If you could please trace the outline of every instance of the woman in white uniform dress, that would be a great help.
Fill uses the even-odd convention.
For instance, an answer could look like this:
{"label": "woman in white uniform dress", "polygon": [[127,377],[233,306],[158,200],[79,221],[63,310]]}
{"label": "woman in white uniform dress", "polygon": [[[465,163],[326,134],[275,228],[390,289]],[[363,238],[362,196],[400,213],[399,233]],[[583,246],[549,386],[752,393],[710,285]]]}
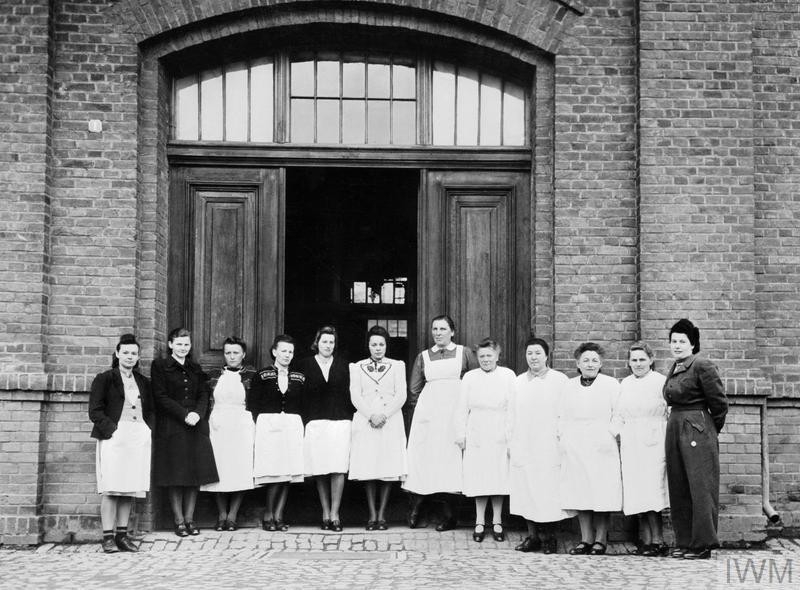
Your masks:
{"label": "woman in white uniform dress", "polygon": [[253,367],[243,366],[247,348],[244,341],[236,337],[227,337],[223,344],[224,367],[210,376],[213,405],[209,419],[210,437],[220,481],[200,486],[201,491],[213,492],[218,511],[218,520],[215,527],[217,531],[234,531],[238,529],[237,518],[245,490],[253,489],[253,467],[254,425],[251,414],[246,410],[246,392],[256,372]]}
{"label": "woman in white uniform dress", "polygon": [[669,507],[665,451],[665,440],[668,411],[662,392],[666,377],[653,370],[655,364],[652,351],[646,343],[639,342],[630,346],[628,363],[632,374],[621,381],[621,392],[614,419],[615,427],[619,431],[623,489],[623,512],[627,515],[640,515],[639,526],[642,544],[637,552],[646,556],[656,556],[666,554],[668,548],[664,543],[661,511]]}
{"label": "woman in white uniform dress", "polygon": [[456,525],[452,507],[446,495],[462,492],[462,471],[461,452],[455,444],[453,416],[459,397],[460,379],[467,371],[479,367],[471,349],[451,342],[456,330],[453,319],[446,315],[434,317],[431,323],[431,332],[435,345],[430,349],[422,351],[416,358],[411,372],[409,410],[413,413],[408,440],[409,472],[403,488],[411,493],[411,508],[407,518],[410,529],[418,526],[420,507],[425,496],[438,494],[443,506],[443,519],[436,527],[437,532],[454,529]]}
{"label": "woman in white uniform dress", "polygon": [[[393,481],[402,480],[407,474],[406,439],[401,409],[406,400],[406,386],[405,365],[402,361],[385,358],[389,335],[384,327],[374,326],[368,330],[367,341],[370,357],[350,365],[350,390],[351,400],[356,409],[353,419],[349,479],[365,481],[369,516],[366,530],[384,530],[388,528],[385,513]],[[376,508],[376,481],[381,481],[380,498]]]}
{"label": "woman in white uniform dress", "polygon": [[475,498],[476,516],[473,538],[476,542],[482,542],[485,534],[485,513],[490,497],[493,511],[493,538],[497,541],[505,541],[501,517],[504,496],[508,494],[509,484],[509,452],[507,436],[509,419],[508,411],[516,377],[511,369],[497,366],[501,349],[497,341],[487,338],[478,343],[477,356],[480,368],[469,371],[463,377],[458,404],[454,415],[455,441],[458,447],[463,450],[463,492],[466,496]]}
{"label": "woman in white uniform dress", "polygon": [[137,371],[140,347],[133,334],[125,334],[119,339],[112,361],[112,369],[97,375],[92,383],[89,401],[89,417],[93,424],[91,436],[96,439],[96,471],[98,492],[102,495],[100,508],[103,531],[102,549],[107,553],[122,551],[134,552],[139,551],[129,537],[127,527],[134,497],[143,498],[150,487],[151,449],[151,425],[154,421],[154,407],[149,381]]}
{"label": "woman in white uniform dress", "polygon": [[548,367],[550,348],[545,340],[532,336],[526,342],[525,356],[529,369],[517,377],[510,407],[510,513],[522,516],[526,521],[528,536],[514,549],[524,552],[543,550],[546,554],[556,553],[555,523],[575,515],[561,508],[559,489],[560,464],[561,460],[557,434],[559,401],[568,378],[565,374]]}
{"label": "woman in white uniform dress", "polygon": [[262,529],[269,531],[285,531],[289,528],[282,518],[288,494],[289,483],[298,483],[304,481],[303,441],[304,431],[301,417],[303,408],[304,377],[301,373],[288,370],[294,355],[295,341],[290,335],[279,335],[274,338],[271,354],[275,360],[274,365],[261,370],[252,381],[247,401],[247,407],[256,422],[254,459],[254,476],[256,485],[267,484],[267,503],[262,522]]}
{"label": "woman in white uniform dress", "polygon": [[619,398],[619,381],[601,373],[603,350],[597,343],[587,342],[579,345],[574,354],[580,375],[569,380],[563,392],[559,409],[559,428],[562,457],[560,476],[561,507],[568,510],[577,510],[581,533],[581,542],[570,550],[570,554],[582,554],[603,555],[606,551],[610,513],[622,509],[622,487],[618,445],[612,429],[613,410]]}

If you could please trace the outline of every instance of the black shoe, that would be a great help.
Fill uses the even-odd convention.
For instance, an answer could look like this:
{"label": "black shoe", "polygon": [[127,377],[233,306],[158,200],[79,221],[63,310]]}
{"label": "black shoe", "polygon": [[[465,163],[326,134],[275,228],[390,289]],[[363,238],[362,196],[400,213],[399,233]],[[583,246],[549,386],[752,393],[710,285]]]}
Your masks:
{"label": "black shoe", "polygon": [[131,539],[127,535],[123,535],[119,537],[115,537],[114,541],[119,550],[125,552],[138,552],[139,550],[133,543]]}
{"label": "black shoe", "polygon": [[185,523],[180,523],[175,525],[174,531],[177,536],[182,537],[187,537],[189,534],[187,527]]}
{"label": "black shoe", "polygon": [[189,535],[196,536],[200,534],[200,530],[196,527],[195,527],[193,522],[186,522],[185,526],[187,531]]}
{"label": "black shoe", "polygon": [[441,532],[447,531],[455,529],[457,525],[457,521],[453,516],[439,523],[436,527],[436,531]]}
{"label": "black shoe", "polygon": [[416,511],[409,511],[407,518],[407,523],[409,528],[414,529],[418,527],[419,521],[419,513]]}
{"label": "black shoe", "polygon": [[330,523],[329,530],[335,532],[341,532],[343,529],[343,527],[340,520],[331,520]]}
{"label": "black shoe", "polygon": [[584,542],[580,542],[580,543],[569,550],[569,555],[586,555],[591,551],[592,547],[589,543]]}
{"label": "black shoe", "polygon": [[485,534],[485,525],[475,525],[472,537],[474,541],[480,543],[484,540]]}
{"label": "black shoe", "polygon": [[710,559],[711,555],[711,548],[704,548],[702,549],[691,549],[684,554],[682,558],[690,560],[695,560]]}
{"label": "black shoe", "polygon": [[607,548],[606,544],[598,542],[593,543],[589,552],[590,555],[602,555],[606,554]]}
{"label": "black shoe", "polygon": [[552,537],[544,541],[543,546],[543,554],[553,554],[557,553],[557,540],[553,537]]}
{"label": "black shoe", "polygon": [[329,530],[331,529],[332,521],[330,520],[323,519],[321,523],[320,529],[323,530]]}
{"label": "black shoe", "polygon": [[657,556],[659,549],[657,545],[653,544],[645,544],[647,545],[642,545],[637,554],[642,556],[651,557]]}
{"label": "black shoe", "polygon": [[108,537],[103,539],[102,544],[102,548],[103,552],[108,553],[115,553],[119,551],[116,543],[114,537]]}
{"label": "black shoe", "polygon": [[236,521],[234,520],[227,520],[225,523],[225,530],[232,532],[238,530],[238,525]]}
{"label": "black shoe", "polygon": [[276,530],[283,532],[285,532],[289,530],[289,526],[282,520],[276,520],[275,523]]}
{"label": "black shoe", "polygon": [[224,520],[218,520],[214,528],[215,531],[221,532],[226,530],[226,521]]}
{"label": "black shoe", "polygon": [[523,541],[514,548],[516,551],[525,552],[530,552],[539,551],[542,547],[542,543],[540,539],[529,536],[525,538],[524,537]]}
{"label": "black shoe", "polygon": [[376,525],[376,529],[379,530],[383,531],[388,530],[388,525],[386,521],[381,519],[377,521]]}
{"label": "black shoe", "polygon": [[375,520],[368,520],[365,529],[368,531],[373,531],[376,529],[377,523]]}
{"label": "black shoe", "polygon": [[277,530],[276,524],[274,519],[270,519],[266,520],[262,520],[262,529],[266,531],[273,532]]}
{"label": "black shoe", "polygon": [[677,547],[672,549],[670,553],[670,557],[680,559],[682,559],[687,552],[688,552],[688,548]]}
{"label": "black shoe", "polygon": [[502,524],[493,524],[493,532],[492,530],[493,539],[497,542],[505,542],[505,536]]}

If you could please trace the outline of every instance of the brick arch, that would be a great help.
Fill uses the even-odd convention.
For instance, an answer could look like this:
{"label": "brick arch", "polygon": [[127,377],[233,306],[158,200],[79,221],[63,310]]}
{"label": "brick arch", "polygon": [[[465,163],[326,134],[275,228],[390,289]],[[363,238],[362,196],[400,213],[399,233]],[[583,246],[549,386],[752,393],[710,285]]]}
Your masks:
{"label": "brick arch", "polygon": [[[404,15],[408,24],[419,24],[445,17],[448,22],[475,25],[488,29],[491,36],[502,34],[550,53],[556,53],[563,37],[574,17],[584,13],[584,8],[578,0],[497,0],[492,5],[482,0],[476,2],[420,0],[352,0],[331,6],[325,3],[302,0],[230,0],[224,3],[213,0],[205,0],[188,3],[181,0],[122,0],[112,9],[138,43],[156,39],[184,27],[205,26],[222,17],[236,19],[240,14],[256,28],[267,28],[281,24],[299,24],[311,22],[309,12],[314,13],[313,21],[351,23],[367,20],[366,24],[380,25],[382,21],[398,25]],[[448,34],[448,25],[445,21],[443,34]],[[386,8],[401,9],[389,13]],[[293,15],[296,20],[302,14],[302,20],[292,21]]]}

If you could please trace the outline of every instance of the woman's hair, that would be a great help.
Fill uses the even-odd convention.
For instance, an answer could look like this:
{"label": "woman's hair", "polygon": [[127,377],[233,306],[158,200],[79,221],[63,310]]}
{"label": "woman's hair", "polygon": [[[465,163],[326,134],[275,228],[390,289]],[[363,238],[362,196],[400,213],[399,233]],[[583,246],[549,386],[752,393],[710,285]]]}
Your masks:
{"label": "woman's hair", "polygon": [[582,354],[588,351],[596,352],[601,359],[605,356],[605,352],[603,348],[598,344],[593,342],[584,342],[577,347],[574,352],[573,356],[576,361],[582,356]]}
{"label": "woman's hair", "polygon": [[369,342],[372,336],[379,336],[384,338],[387,348],[387,353],[390,339],[389,332],[383,327],[378,325],[374,325],[370,327],[367,333],[366,338],[367,350],[369,347]]}
{"label": "woman's hair", "polygon": [[168,342],[173,342],[176,338],[185,337],[191,337],[191,332],[187,329],[182,327],[178,327],[170,331],[168,335]]}
{"label": "woman's hair", "polygon": [[629,346],[628,356],[628,360],[632,352],[637,351],[641,351],[645,353],[651,360],[650,369],[653,370],[655,369],[655,360],[653,352],[649,345],[642,341],[638,341]]}
{"label": "woman's hair", "polygon": [[288,335],[284,334],[278,334],[274,339],[272,344],[270,348],[270,353],[273,359],[275,358],[274,351],[280,343],[285,343],[292,344],[293,346],[297,345],[295,339]]}
{"label": "woman's hair", "polygon": [[335,328],[331,326],[324,326],[317,330],[314,340],[311,346],[311,348],[314,352],[318,352],[318,345],[322,335],[328,334],[333,336],[335,340],[334,345],[334,352],[336,347],[336,341],[338,341],[338,337],[337,332]]}
{"label": "woman's hair", "polygon": [[238,337],[234,336],[229,336],[224,340],[223,345],[223,352],[225,345],[237,345],[241,347],[243,353],[247,353],[247,347],[246,342],[242,339]]}
{"label": "woman's hair", "polygon": [[[122,345],[136,345],[139,350],[141,347],[136,339],[134,334],[127,333],[122,335],[121,335],[115,349],[118,353]],[[116,355],[117,354],[112,354],[112,368],[115,368],[119,366],[119,360]],[[139,361],[134,365],[134,368],[138,367]]]}
{"label": "woman's hair", "polygon": [[502,349],[500,344],[495,340],[489,337],[485,337],[477,345],[476,349],[485,348],[490,348],[494,350],[499,357]]}
{"label": "woman's hair", "polygon": [[434,322],[442,320],[446,322],[452,331],[455,332],[455,324],[453,320],[450,316],[446,314],[442,314],[437,316],[432,319],[430,324],[432,328]]}
{"label": "woman's hair", "polygon": [[538,345],[542,348],[545,354],[549,359],[549,353],[550,351],[549,346],[545,340],[537,337],[532,334],[528,338],[525,343],[525,348],[526,350],[529,346]]}
{"label": "woman's hair", "polygon": [[699,329],[688,319],[684,318],[675,323],[670,330],[669,335],[670,341],[673,333],[677,333],[686,335],[692,345],[692,350],[695,355],[700,351],[700,336]]}

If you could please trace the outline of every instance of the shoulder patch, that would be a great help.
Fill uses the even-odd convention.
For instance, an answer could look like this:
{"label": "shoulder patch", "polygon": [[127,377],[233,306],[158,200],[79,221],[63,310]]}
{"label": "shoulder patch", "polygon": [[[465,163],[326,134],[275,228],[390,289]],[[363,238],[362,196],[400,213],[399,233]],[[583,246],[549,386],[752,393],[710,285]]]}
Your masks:
{"label": "shoulder patch", "polygon": [[259,370],[258,376],[259,374],[260,379],[265,380],[272,378],[275,378],[277,375],[277,371],[274,369],[264,369],[260,371]]}
{"label": "shoulder patch", "polygon": [[290,380],[295,381],[302,383],[304,383],[305,380],[305,376],[301,373],[297,372],[290,372],[289,375]]}

